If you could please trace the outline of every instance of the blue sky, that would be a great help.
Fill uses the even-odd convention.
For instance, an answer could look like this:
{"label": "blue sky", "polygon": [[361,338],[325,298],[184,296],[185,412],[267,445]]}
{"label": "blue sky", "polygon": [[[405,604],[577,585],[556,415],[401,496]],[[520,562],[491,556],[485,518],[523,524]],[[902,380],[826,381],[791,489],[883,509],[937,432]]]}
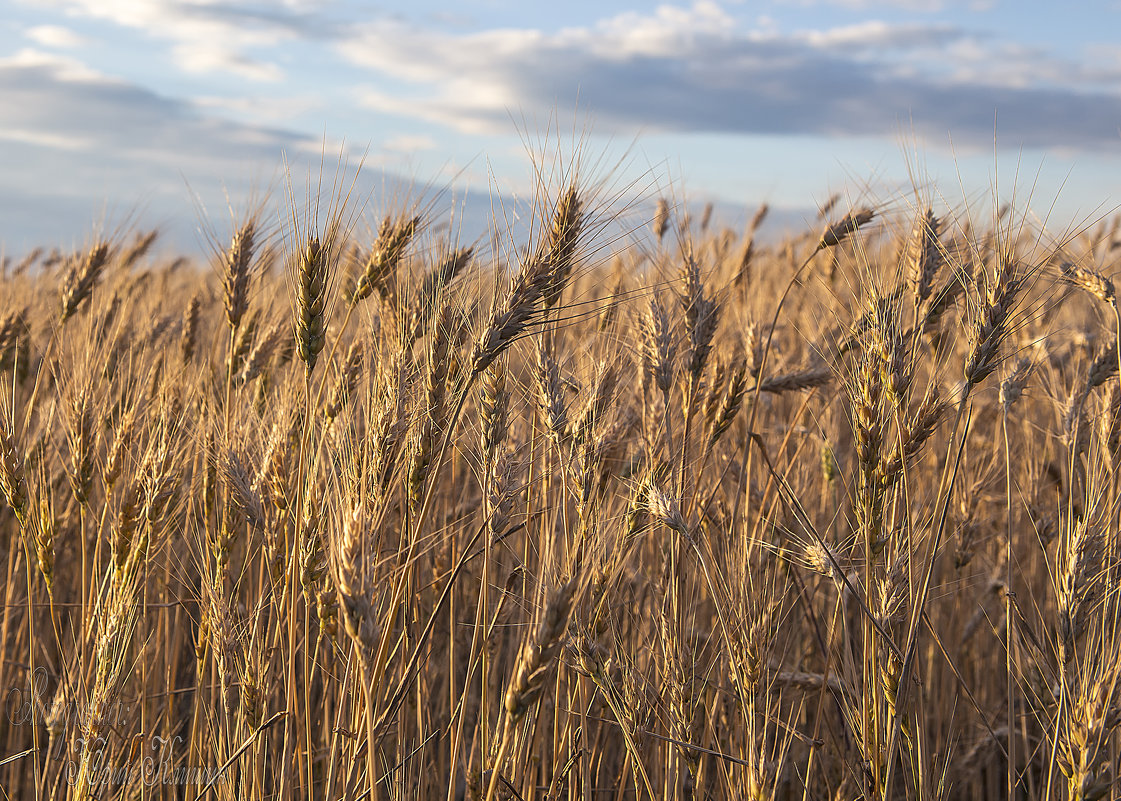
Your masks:
{"label": "blue sky", "polygon": [[164,224],[190,245],[198,198],[221,230],[227,195],[237,207],[254,188],[275,185],[285,158],[298,170],[317,169],[324,148],[332,165],[341,151],[362,158],[373,210],[391,203],[393,178],[517,195],[533,186],[526,141],[578,139],[609,163],[624,157],[623,180],[701,201],[713,199],[728,213],[763,202],[804,213],[835,190],[906,204],[913,182],[946,207],[985,199],[996,177],[1004,198],[1016,192],[1061,227],[1114,213],[1121,200],[1121,3],[1111,0],[1067,4],[1000,0],[789,0],[647,4],[616,2],[355,2],[351,0],[3,0],[0,22],[0,238],[9,254],[39,243],[79,243],[97,220]]}

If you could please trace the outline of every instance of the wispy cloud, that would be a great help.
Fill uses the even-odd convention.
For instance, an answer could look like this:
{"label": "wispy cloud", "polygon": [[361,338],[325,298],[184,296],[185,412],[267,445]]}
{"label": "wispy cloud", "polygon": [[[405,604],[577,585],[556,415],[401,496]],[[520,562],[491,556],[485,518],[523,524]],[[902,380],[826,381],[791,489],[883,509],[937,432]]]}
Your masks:
{"label": "wispy cloud", "polygon": [[856,11],[875,11],[896,10],[930,14],[944,11],[950,8],[957,8],[975,12],[992,10],[998,0],[781,0],[784,4],[803,7],[822,6],[835,6]]}
{"label": "wispy cloud", "polygon": [[200,194],[210,204],[221,208],[226,189],[235,196],[273,184],[286,154],[295,161],[318,159],[322,145],[319,140],[281,129],[241,124],[212,115],[192,103],[156,94],[143,87],[106,77],[71,59],[26,49],[13,57],[0,60],[0,107],[21,110],[0,120],[0,139],[5,151],[5,169],[0,176],[0,196],[19,201],[6,204],[5,230],[28,243],[58,235],[59,208],[88,221],[101,204],[140,204],[159,217],[177,221],[181,237],[192,228],[192,191]]}
{"label": "wispy cloud", "polygon": [[195,73],[226,73],[257,81],[277,81],[285,76],[273,49],[282,43],[305,36],[323,25],[311,8],[305,8],[303,3],[281,2],[274,3],[186,2],[179,0],[48,0],[47,4],[74,16],[102,20],[139,31],[156,40],[172,42],[171,54],[178,68]]}
{"label": "wispy cloud", "polygon": [[262,156],[266,151],[275,156],[281,147],[293,147],[308,141],[289,132],[238,124],[200,113],[193,103],[163,96],[142,87],[103,76],[75,60],[32,50],[25,50],[8,59],[0,59],[0,107],[21,109],[19,114],[0,121],[0,135],[13,128],[42,135],[73,133],[87,143],[86,149],[100,158],[124,156],[143,159],[147,153],[160,160],[174,154],[187,163],[194,159],[235,163],[249,155]]}
{"label": "wispy cloud", "polygon": [[54,25],[38,25],[28,29],[23,33],[30,41],[41,46],[65,49],[72,49],[80,46],[85,43],[85,39],[70,29],[62,26]]}
{"label": "wispy cloud", "polygon": [[381,150],[392,151],[408,154],[437,149],[438,144],[433,137],[425,135],[402,135],[387,140],[381,144]]}
{"label": "wispy cloud", "polygon": [[689,8],[662,6],[652,13],[628,12],[591,25],[548,32],[531,29],[498,29],[466,34],[445,33],[386,19],[360,26],[339,45],[344,56],[377,77],[361,90],[362,103],[380,111],[424,119],[471,132],[497,131],[508,125],[509,114],[546,114],[553,109],[588,108],[602,124],[667,131],[881,137],[906,127],[940,145],[950,136],[963,145],[990,143],[995,133],[1006,146],[1103,148],[1117,145],[1121,98],[1108,87],[1121,79],[1117,66],[1092,68],[942,23],[891,24],[874,20],[834,29],[787,32],[746,29],[714,2],[700,2]]}

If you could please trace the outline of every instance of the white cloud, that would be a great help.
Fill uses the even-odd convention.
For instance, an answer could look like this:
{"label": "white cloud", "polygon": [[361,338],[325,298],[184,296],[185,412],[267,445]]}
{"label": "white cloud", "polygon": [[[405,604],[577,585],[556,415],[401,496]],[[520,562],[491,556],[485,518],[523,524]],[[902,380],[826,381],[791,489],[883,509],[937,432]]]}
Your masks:
{"label": "white cloud", "polygon": [[102,20],[141,31],[152,38],[171,42],[171,54],[179,68],[192,73],[225,73],[256,81],[278,81],[285,75],[280,66],[260,53],[301,36],[313,16],[304,3],[232,3],[208,0],[47,0],[50,4],[73,16]]}
{"label": "white cloud", "polygon": [[[947,3],[940,0],[781,0],[787,5],[806,7],[826,5],[843,7],[852,10],[867,11],[873,9],[893,9],[914,12],[920,12],[933,13],[945,10]],[[971,7],[972,3],[967,2],[963,4]],[[963,5],[960,1],[957,5]]]}
{"label": "white cloud", "polygon": [[0,70],[11,69],[46,70],[61,81],[74,82],[106,80],[102,75],[76,59],[30,48],[25,48],[6,58],[0,58]]}
{"label": "white cloud", "polygon": [[250,96],[228,96],[204,95],[192,97],[192,103],[202,111],[254,122],[258,125],[286,126],[291,124],[293,119],[310,115],[321,116],[324,112],[325,105],[323,95],[290,91],[280,96],[266,96],[258,94]]}
{"label": "white cloud", "polygon": [[70,29],[56,25],[38,25],[25,30],[25,36],[33,42],[42,46],[63,49],[71,49],[79,47],[85,43],[85,39]]}
{"label": "white cloud", "polygon": [[276,64],[246,57],[227,43],[203,38],[176,45],[173,50],[178,65],[187,72],[196,73],[221,72],[231,73],[250,80],[276,82],[284,77],[284,71]]}
{"label": "white cloud", "polygon": [[380,146],[382,150],[398,152],[407,154],[437,149],[437,142],[432,137],[425,135],[401,135],[385,141]]}
{"label": "white cloud", "polygon": [[81,136],[72,134],[55,133],[41,130],[24,128],[17,126],[0,125],[0,140],[52,150],[58,150],[75,152],[88,151],[92,148],[92,140]]}
{"label": "white cloud", "polygon": [[861,51],[874,51],[881,52],[885,49],[913,51],[917,49],[939,48],[949,43],[963,38],[964,34],[959,27],[947,24],[925,24],[921,23],[891,24],[878,20],[869,20],[864,22],[818,31],[810,31],[794,36],[814,48],[843,50],[855,48]]}

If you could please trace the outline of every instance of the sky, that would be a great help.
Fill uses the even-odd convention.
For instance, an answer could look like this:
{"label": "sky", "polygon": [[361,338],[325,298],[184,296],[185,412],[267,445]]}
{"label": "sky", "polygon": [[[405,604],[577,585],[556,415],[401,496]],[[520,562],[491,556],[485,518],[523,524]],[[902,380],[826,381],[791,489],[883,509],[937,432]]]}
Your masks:
{"label": "sky", "polygon": [[1121,0],[1088,0],[1072,4],[1026,0],[710,0],[648,4],[611,0],[552,3],[468,0],[454,4],[429,0],[0,0],[0,247],[14,255],[37,245],[79,244],[98,228],[159,225],[182,247],[195,247],[266,193],[275,198],[342,163],[361,166],[354,198],[375,217],[416,186],[444,189],[446,199],[529,196],[541,151],[580,154],[641,203],[661,193],[692,203],[712,202],[733,221],[763,202],[806,219],[831,194],[905,208],[917,198],[954,210],[1012,198],[1059,227],[1089,224],[1121,208]]}

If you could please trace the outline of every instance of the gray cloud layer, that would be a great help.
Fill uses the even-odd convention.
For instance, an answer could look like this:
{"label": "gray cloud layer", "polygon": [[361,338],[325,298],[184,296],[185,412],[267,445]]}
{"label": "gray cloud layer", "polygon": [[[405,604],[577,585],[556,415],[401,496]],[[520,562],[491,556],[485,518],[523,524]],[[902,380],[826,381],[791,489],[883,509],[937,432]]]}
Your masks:
{"label": "gray cloud layer", "polygon": [[[195,191],[214,212],[224,214],[224,186],[236,196],[272,184],[285,152],[293,157],[320,150],[320,142],[286,131],[245,125],[204,115],[190,103],[160,96],[142,87],[97,76],[70,62],[27,52],[0,62],[0,108],[11,110],[0,122],[0,143],[5,155],[5,168],[0,175],[0,193],[20,201],[8,207],[4,225],[11,247],[56,240],[60,229],[58,212],[64,210],[70,223],[83,205],[88,223],[96,221],[106,200],[143,205],[149,216],[177,221],[180,236],[189,236],[194,214],[190,192]],[[115,209],[117,218],[126,215],[131,207]]]}
{"label": "gray cloud layer", "polygon": [[510,115],[586,110],[605,126],[684,132],[827,136],[891,136],[911,129],[937,146],[952,138],[959,146],[989,146],[995,133],[1005,147],[1103,148],[1117,145],[1121,126],[1121,70],[1115,62],[1096,67],[955,24],[928,20],[893,24],[867,19],[840,28],[779,32],[765,23],[751,27],[712,0],[695,0],[692,6],[661,5],[652,11],[633,11],[561,30],[503,29],[451,33],[383,17],[371,22],[344,21],[362,7],[305,0],[187,3],[178,0],[50,0],[72,14],[103,19],[172,41],[175,61],[183,70],[224,72],[238,78],[281,79],[280,48],[295,39],[335,46],[350,63],[366,70],[342,70],[333,78],[344,86],[367,80],[359,94],[367,107],[476,132],[508,132]]}
{"label": "gray cloud layer", "polygon": [[364,96],[368,106],[403,114],[413,114],[467,130],[487,130],[507,124],[509,112],[585,108],[606,124],[683,132],[847,136],[892,136],[902,127],[941,145],[950,137],[967,146],[991,144],[995,132],[1003,146],[1097,148],[1117,145],[1121,123],[1121,97],[1105,88],[1120,77],[1115,70],[1093,70],[1026,48],[989,41],[951,26],[933,24],[888,25],[872,22],[834,30],[783,35],[743,31],[715,5],[700,3],[690,10],[662,7],[653,16],[623,15],[589,28],[573,28],[550,34],[527,30],[491,31],[466,35],[448,35],[385,21],[364,26],[341,49],[353,62],[412,85],[412,93],[396,95],[373,89]]}
{"label": "gray cloud layer", "polygon": [[10,127],[52,132],[72,139],[72,147],[101,157],[126,155],[132,159],[150,154],[161,158],[174,151],[188,160],[237,162],[247,156],[260,156],[294,144],[292,133],[238,125],[202,115],[184,101],[161,96],[142,87],[78,71],[63,61],[32,55],[0,63],[0,105],[19,111],[0,123],[0,138]]}
{"label": "gray cloud layer", "polygon": [[[199,228],[224,237],[229,226],[228,204],[238,213],[267,196],[276,214],[288,215],[288,181],[299,204],[309,181],[318,181],[321,170],[323,193],[343,192],[355,177],[358,159],[340,151],[338,145],[288,130],[249,125],[211,115],[193,103],[163,96],[134,84],[106,78],[69,59],[28,51],[0,61],[0,107],[13,112],[0,119],[0,151],[4,156],[4,169],[0,171],[0,251],[20,252],[40,244],[63,245],[82,240],[94,226],[112,228],[125,223],[160,226],[166,240],[188,251],[206,250]],[[416,187],[407,179],[366,164],[351,199],[359,207],[367,191],[378,190],[372,209],[397,197],[435,197],[441,187]],[[490,208],[485,198],[473,196],[466,222],[472,235],[484,230],[481,212]],[[205,218],[200,218],[196,200],[206,208]],[[346,165],[336,174],[340,157]]]}

